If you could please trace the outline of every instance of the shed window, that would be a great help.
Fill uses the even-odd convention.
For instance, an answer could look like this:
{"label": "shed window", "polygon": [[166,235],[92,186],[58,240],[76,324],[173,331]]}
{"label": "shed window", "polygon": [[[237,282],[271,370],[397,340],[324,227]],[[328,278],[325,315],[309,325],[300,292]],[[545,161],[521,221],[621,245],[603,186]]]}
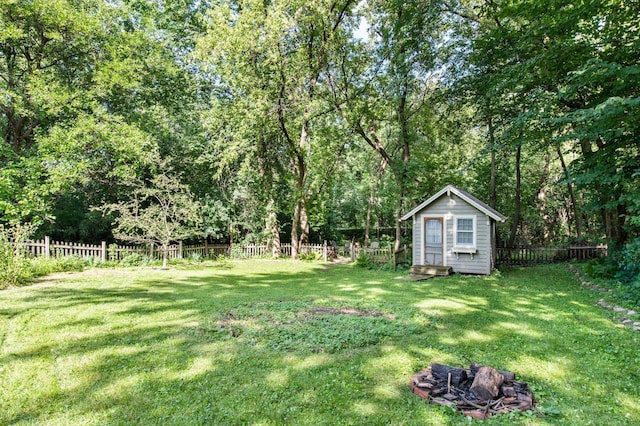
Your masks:
{"label": "shed window", "polygon": [[462,248],[476,248],[476,222],[474,217],[455,217],[455,246]]}

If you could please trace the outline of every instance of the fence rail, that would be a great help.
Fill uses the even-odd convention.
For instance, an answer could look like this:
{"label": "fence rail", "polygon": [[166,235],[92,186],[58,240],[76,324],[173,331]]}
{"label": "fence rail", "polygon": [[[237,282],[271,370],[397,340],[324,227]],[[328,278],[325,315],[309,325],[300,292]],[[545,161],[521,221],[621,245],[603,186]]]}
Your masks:
{"label": "fence rail", "polygon": [[[33,240],[21,243],[27,255],[34,257],[62,257],[75,256],[85,258],[95,258],[102,261],[120,261],[133,254],[159,260],[162,259],[163,254],[161,248],[155,245],[118,245],[114,244],[108,245],[104,242],[98,245],[52,241],[48,236],[41,240]],[[243,258],[270,257],[272,255],[271,248],[266,245],[241,245],[215,244],[184,245],[180,243],[168,247],[167,255],[168,259],[201,258],[213,259],[221,255]],[[304,244],[299,247],[299,254],[316,254],[323,257],[325,261],[335,253],[332,247],[326,244]],[[281,256],[291,256],[292,250],[291,244],[281,244],[280,251]]]}
{"label": "fence rail", "polygon": [[352,261],[362,255],[369,257],[373,263],[380,264],[388,263],[392,261],[395,269],[397,265],[410,263],[409,255],[410,251],[406,245],[400,248],[399,253],[394,253],[394,248],[391,246],[387,247],[365,248],[355,246],[348,244],[343,247],[338,248],[338,254],[343,256],[350,257]]}
{"label": "fence rail", "polygon": [[[135,254],[153,259],[162,259],[162,252],[158,246],[150,245],[143,246],[107,244],[103,242],[97,245],[55,241],[46,236],[43,240],[22,242],[25,252],[31,257],[60,257],[75,256],[85,258],[94,258],[101,261],[122,261],[125,257]],[[607,255],[607,245],[596,245],[592,246],[544,247],[497,247],[496,252],[496,266],[530,266],[543,263],[551,263],[572,260],[589,260]],[[169,247],[167,255],[169,259],[178,259],[198,257],[212,259],[222,255],[243,258],[272,257],[271,248],[266,245],[241,245],[215,244],[184,245],[180,243]],[[348,247],[336,249],[326,244],[307,244],[299,246],[299,254],[316,254],[326,260],[337,255],[349,256],[353,261],[361,254],[368,255],[374,263],[387,263],[394,259],[394,265],[407,262],[409,250],[405,247],[394,256],[392,248],[372,248]],[[291,257],[293,247],[288,242],[280,245],[280,254],[285,257]]]}
{"label": "fence rail", "polygon": [[597,245],[595,246],[545,247],[540,248],[518,247],[498,247],[496,250],[496,264],[498,267],[503,266],[531,266],[544,263],[553,263],[571,260],[576,260],[581,261],[607,256],[607,245]]}

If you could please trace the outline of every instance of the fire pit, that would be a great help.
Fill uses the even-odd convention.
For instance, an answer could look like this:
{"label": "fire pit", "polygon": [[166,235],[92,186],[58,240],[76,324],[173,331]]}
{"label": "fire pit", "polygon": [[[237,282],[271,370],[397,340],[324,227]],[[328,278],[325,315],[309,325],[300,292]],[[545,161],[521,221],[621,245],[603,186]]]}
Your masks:
{"label": "fire pit", "polygon": [[533,409],[535,399],[527,384],[515,380],[515,374],[510,372],[498,370],[491,367],[471,363],[469,370],[440,364],[435,363],[412,376],[410,385],[414,393],[435,404],[446,406],[455,407],[465,415],[480,419],[488,418],[493,414],[506,413],[517,409],[524,411]]}

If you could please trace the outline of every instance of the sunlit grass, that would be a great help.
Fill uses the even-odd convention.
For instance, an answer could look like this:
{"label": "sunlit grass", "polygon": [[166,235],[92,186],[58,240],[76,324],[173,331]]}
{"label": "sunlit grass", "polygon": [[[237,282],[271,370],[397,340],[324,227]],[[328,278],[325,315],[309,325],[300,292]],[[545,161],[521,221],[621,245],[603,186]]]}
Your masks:
{"label": "sunlit grass", "polygon": [[512,371],[531,386],[543,412],[560,414],[543,417],[538,414],[493,418],[490,422],[501,424],[639,424],[640,360],[638,335],[612,320],[611,313],[594,306],[599,295],[581,287],[563,265],[507,271],[492,277],[455,276],[419,282],[400,281],[396,273],[364,270],[345,265],[327,269],[325,265],[282,261],[245,262],[158,271],[148,268],[121,270],[98,270],[63,275],[30,286],[0,292],[0,424],[86,425],[95,424],[368,424],[468,424],[467,419],[449,409],[430,405],[409,392],[408,381],[412,374],[434,362],[463,366],[470,360]]}

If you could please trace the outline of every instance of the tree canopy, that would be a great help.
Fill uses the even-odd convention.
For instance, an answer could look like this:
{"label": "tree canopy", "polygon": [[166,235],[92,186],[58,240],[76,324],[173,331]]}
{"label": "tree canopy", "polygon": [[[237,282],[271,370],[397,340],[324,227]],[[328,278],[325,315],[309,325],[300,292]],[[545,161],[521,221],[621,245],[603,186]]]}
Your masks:
{"label": "tree canopy", "polygon": [[209,1],[124,0],[119,2],[79,0],[5,0],[0,6],[0,221],[4,224],[33,223],[41,234],[88,243],[120,236],[117,224],[97,213],[95,207],[131,203],[131,181],[155,182],[172,169],[180,191],[200,204],[201,238],[269,243],[277,254],[280,241],[292,241],[295,255],[301,243],[358,238],[365,244],[386,234],[398,244],[408,235],[396,219],[449,182],[466,188],[509,217],[498,238],[504,243],[539,244],[605,240],[620,248],[640,237],[640,43],[640,21],[635,4],[620,1],[500,0],[321,0],[316,2],[235,0]]}

